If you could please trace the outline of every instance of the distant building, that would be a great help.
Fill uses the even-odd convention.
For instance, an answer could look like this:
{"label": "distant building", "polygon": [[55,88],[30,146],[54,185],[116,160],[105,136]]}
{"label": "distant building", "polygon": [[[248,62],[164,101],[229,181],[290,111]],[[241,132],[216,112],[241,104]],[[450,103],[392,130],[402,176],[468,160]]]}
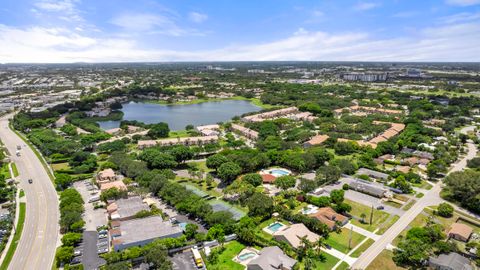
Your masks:
{"label": "distant building", "polygon": [[314,146],[319,145],[325,142],[329,137],[328,135],[317,135],[311,138],[311,139],[304,143],[304,147],[310,147]]}
{"label": "distant building", "polygon": [[374,178],[380,180],[387,180],[389,176],[388,174],[380,172],[365,168],[360,168],[357,172],[356,174],[359,175],[366,175],[372,178]]}
{"label": "distant building", "polygon": [[148,211],[150,210],[149,206],[145,203],[143,201],[140,196],[131,197],[126,199],[119,199],[112,203],[107,206],[107,211],[110,216],[111,220],[118,220],[122,221],[134,218],[137,213],[141,211]]}
{"label": "distant building", "polygon": [[382,81],[386,81],[388,77],[388,73],[347,73],[340,76],[347,81],[358,81],[369,82]]}
{"label": "distant building", "polygon": [[470,260],[464,257],[457,253],[451,252],[452,253],[445,254],[441,254],[437,257],[430,257],[429,260],[429,265],[432,269],[439,270],[472,270],[474,269],[471,264]]}
{"label": "distant building", "polygon": [[97,179],[97,183],[101,184],[104,183],[114,181],[116,180],[116,175],[113,169],[109,168],[108,169],[98,172],[96,179]]}
{"label": "distant building", "polygon": [[380,198],[386,197],[388,198],[393,196],[393,194],[386,188],[380,185],[376,184],[370,182],[357,179],[357,180],[351,182],[349,185],[351,189],[359,192],[374,196]]}
{"label": "distant building", "polygon": [[259,135],[258,132],[240,125],[234,124],[232,124],[231,127],[232,130],[238,132],[249,139],[253,140],[257,140]]}
{"label": "distant building", "polygon": [[279,247],[275,246],[266,247],[260,250],[258,257],[250,261],[247,265],[247,270],[291,270],[297,262],[296,260],[291,258],[284,253]]}
{"label": "distant building", "polygon": [[130,247],[139,246],[143,246],[157,239],[168,238],[176,238],[182,236],[182,229],[178,226],[173,225],[171,222],[163,220],[161,216],[157,215],[139,219],[134,219],[120,222],[118,228],[110,230],[110,235],[112,238],[112,243],[115,251],[119,251]]}
{"label": "distant building", "polygon": [[448,237],[451,238],[461,241],[465,242],[469,242],[468,241],[473,232],[473,229],[467,225],[460,223],[455,223],[453,224],[452,224],[448,233]]}

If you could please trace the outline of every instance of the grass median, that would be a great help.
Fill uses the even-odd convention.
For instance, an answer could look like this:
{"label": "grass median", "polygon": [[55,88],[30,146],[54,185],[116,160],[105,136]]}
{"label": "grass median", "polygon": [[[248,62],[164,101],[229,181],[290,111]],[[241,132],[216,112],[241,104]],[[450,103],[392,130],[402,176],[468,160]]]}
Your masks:
{"label": "grass median", "polygon": [[19,176],[18,168],[17,167],[15,163],[11,163],[11,167],[14,175],[12,176],[16,177]]}
{"label": "grass median", "polygon": [[8,267],[14,255],[16,249],[20,240],[24,225],[26,212],[26,203],[22,202],[19,206],[19,216],[14,236],[8,250],[6,254],[3,262],[0,267],[0,270],[6,270]]}

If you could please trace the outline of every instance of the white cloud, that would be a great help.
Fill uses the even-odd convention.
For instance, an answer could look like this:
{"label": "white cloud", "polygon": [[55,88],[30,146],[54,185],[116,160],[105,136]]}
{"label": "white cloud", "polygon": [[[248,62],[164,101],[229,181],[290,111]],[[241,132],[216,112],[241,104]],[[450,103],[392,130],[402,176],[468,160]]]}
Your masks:
{"label": "white cloud", "polygon": [[446,0],[446,3],[450,5],[461,6],[470,6],[480,4],[480,0]]}
{"label": "white cloud", "polygon": [[53,0],[42,0],[33,4],[36,7],[30,10],[37,16],[46,15],[43,13],[50,14],[61,15],[57,17],[68,22],[83,22],[84,20],[80,14],[80,12],[76,6],[81,0],[61,0],[57,1]]}
{"label": "white cloud", "polygon": [[359,2],[354,8],[355,10],[364,11],[370,10],[380,6],[378,3],[370,2]]}
{"label": "white cloud", "polygon": [[469,12],[461,12],[463,13],[459,13],[444,17],[440,18],[440,22],[448,24],[454,23],[471,21],[480,19],[480,12],[473,13]]}
{"label": "white cloud", "polygon": [[141,13],[131,13],[127,14],[123,14],[113,18],[110,22],[115,25],[121,27],[125,31],[127,35],[146,34],[159,34],[171,36],[185,36],[189,35],[196,36],[204,35],[204,33],[200,32],[195,29],[185,28],[178,25],[172,18],[162,15],[157,14]]}
{"label": "white cloud", "polygon": [[0,62],[76,62],[80,61],[93,62],[150,61],[224,61],[237,60],[241,61],[258,60],[295,60],[356,61],[480,61],[478,50],[480,46],[480,22],[470,22],[444,25],[421,29],[414,35],[391,39],[378,39],[365,32],[333,33],[317,31],[310,31],[300,28],[289,36],[279,40],[268,42],[252,44],[237,44],[209,50],[197,50],[187,51],[158,49],[143,49],[140,42],[133,38],[117,38],[95,37],[89,36],[83,32],[71,31],[60,28],[43,28],[37,27],[24,29],[0,25]]}
{"label": "white cloud", "polygon": [[190,20],[196,23],[201,23],[207,20],[208,19],[208,15],[203,13],[194,12],[190,12],[188,16],[189,20]]}

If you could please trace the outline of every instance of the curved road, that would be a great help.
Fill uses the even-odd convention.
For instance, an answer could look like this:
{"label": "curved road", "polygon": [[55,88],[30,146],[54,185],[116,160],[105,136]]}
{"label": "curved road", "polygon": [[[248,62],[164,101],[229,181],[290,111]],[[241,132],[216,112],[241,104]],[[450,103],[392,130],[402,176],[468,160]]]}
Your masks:
{"label": "curved road", "polygon": [[[18,181],[20,182],[19,186],[25,191],[26,204],[26,217],[22,235],[13,258],[8,269],[20,270],[27,269],[51,269],[53,262],[59,234],[59,227],[58,222],[59,218],[58,201],[58,196],[50,179],[41,162],[30,148],[25,146],[24,141],[13,132],[8,126],[8,118],[12,118],[13,114],[9,114],[0,118],[0,138],[9,152],[11,160],[15,163],[18,169],[19,173]],[[17,150],[17,145],[21,145],[21,156],[17,157],[15,154]],[[33,183],[29,185],[28,180],[33,178]]]}

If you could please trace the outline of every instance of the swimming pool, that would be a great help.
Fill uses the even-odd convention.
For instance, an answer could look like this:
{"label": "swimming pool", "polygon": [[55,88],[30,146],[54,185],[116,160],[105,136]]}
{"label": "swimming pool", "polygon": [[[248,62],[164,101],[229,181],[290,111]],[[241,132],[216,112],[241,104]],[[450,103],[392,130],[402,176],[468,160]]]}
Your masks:
{"label": "swimming pool", "polygon": [[266,172],[273,175],[276,177],[285,176],[285,175],[289,175],[292,173],[289,170],[281,168],[273,168],[275,169],[271,169]]}
{"label": "swimming pool", "polygon": [[268,226],[268,229],[273,232],[276,232],[277,231],[284,226],[282,223],[276,222]]}
{"label": "swimming pool", "polygon": [[246,252],[248,253],[244,253],[237,256],[239,261],[244,261],[250,258],[252,258],[256,256],[257,256],[257,254],[253,252]]}

